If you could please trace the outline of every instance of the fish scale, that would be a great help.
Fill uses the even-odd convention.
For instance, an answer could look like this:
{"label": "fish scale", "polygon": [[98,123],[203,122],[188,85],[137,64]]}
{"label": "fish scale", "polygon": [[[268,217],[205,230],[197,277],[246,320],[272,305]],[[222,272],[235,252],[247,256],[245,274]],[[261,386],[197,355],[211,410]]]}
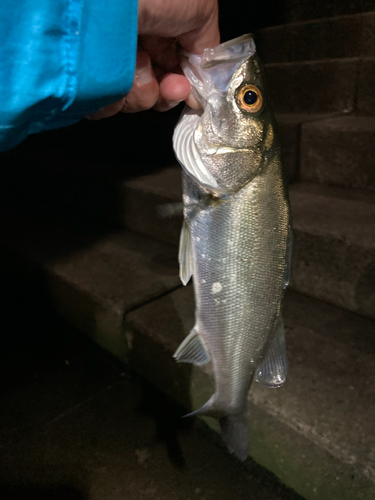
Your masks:
{"label": "fish scale", "polygon": [[[197,96],[203,107],[203,112],[186,111],[176,128],[174,142],[176,154],[184,170],[183,180],[184,224],[182,231],[180,254],[181,275],[185,285],[193,274],[196,308],[196,324],[190,335],[175,353],[177,361],[201,364],[212,361],[215,380],[215,393],[203,407],[192,413],[212,416],[219,419],[223,437],[230,451],[243,460],[247,455],[247,425],[245,416],[247,397],[255,373],[258,381],[272,387],[279,387],[285,380],[287,366],[283,325],[281,316],[283,292],[288,280],[288,267],[291,244],[290,211],[281,169],[280,152],[273,115],[268,105],[261,67],[251,36],[245,36],[210,50],[201,57],[191,56],[184,69],[192,84],[197,83],[189,72],[192,64],[202,80]],[[262,105],[254,111],[237,97],[245,93],[247,87],[262,100]],[[225,71],[232,71],[231,79],[220,73],[220,64],[225,64]],[[257,101],[252,94],[252,103]]]}

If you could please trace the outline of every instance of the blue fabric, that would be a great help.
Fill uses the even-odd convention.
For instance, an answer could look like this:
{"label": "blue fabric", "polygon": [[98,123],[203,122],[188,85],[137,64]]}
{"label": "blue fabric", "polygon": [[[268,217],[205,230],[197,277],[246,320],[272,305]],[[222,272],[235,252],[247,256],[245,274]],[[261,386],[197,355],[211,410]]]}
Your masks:
{"label": "blue fabric", "polygon": [[24,139],[28,134],[69,125],[105,105],[120,99],[130,90],[134,75],[137,39],[137,0],[1,0],[0,5],[0,151],[11,148]]}

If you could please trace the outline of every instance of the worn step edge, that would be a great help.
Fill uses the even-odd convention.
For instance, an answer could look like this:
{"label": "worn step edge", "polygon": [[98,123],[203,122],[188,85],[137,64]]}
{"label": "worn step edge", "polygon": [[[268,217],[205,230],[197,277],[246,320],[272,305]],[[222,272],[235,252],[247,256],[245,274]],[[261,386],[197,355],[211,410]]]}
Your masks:
{"label": "worn step edge", "polygon": [[[273,472],[285,483],[307,499],[331,500],[332,498],[346,500],[375,498],[375,470],[368,464],[364,464],[338,443],[327,442],[327,432],[320,436],[313,426],[309,429],[296,420],[291,422],[280,406],[280,399],[288,396],[291,406],[298,407],[299,393],[286,395],[282,392],[253,387],[250,393],[248,416],[250,439],[250,456]],[[213,393],[213,378],[207,368],[175,363],[172,354],[193,324],[192,290],[183,289],[168,295],[126,316],[126,334],[131,346],[129,357],[130,365],[189,410],[199,408]],[[309,332],[295,324],[296,317],[285,315],[287,330],[287,343],[294,326],[293,336],[295,343]],[[321,396],[334,412],[336,399],[335,390],[328,388]],[[309,368],[304,373],[304,362],[298,362],[300,373],[296,372],[302,381],[309,375]],[[306,379],[310,391],[307,395],[310,405],[314,398],[314,386]],[[309,422],[314,422],[314,410],[316,419],[321,418],[320,407],[313,408]],[[316,341],[320,345],[329,344],[330,339],[323,333]],[[209,426],[218,431],[217,423],[210,419],[205,419]],[[370,408],[373,403],[366,398],[365,407],[369,408],[369,422],[371,421]],[[323,369],[320,384],[323,388],[327,384]],[[353,380],[354,394],[359,381]],[[345,320],[352,313],[343,312]],[[334,339],[332,346],[337,350],[337,343]],[[290,359],[292,375],[294,360]],[[305,405],[306,393],[300,403]],[[369,358],[363,357],[363,367]],[[319,310],[320,303],[316,301],[315,307]],[[156,312],[159,320],[155,324]],[[294,354],[299,350],[294,346]],[[374,364],[373,356],[370,371]]]}

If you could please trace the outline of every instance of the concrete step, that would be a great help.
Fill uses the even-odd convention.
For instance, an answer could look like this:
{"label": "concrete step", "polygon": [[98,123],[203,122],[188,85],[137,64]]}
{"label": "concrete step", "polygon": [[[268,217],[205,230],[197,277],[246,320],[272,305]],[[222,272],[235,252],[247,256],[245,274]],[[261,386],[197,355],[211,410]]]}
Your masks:
{"label": "concrete step", "polygon": [[[22,211],[1,216],[1,266],[19,273],[43,289],[58,312],[121,360],[126,360],[140,373],[187,408],[196,407],[206,400],[212,391],[212,376],[209,369],[176,364],[171,354],[193,325],[194,317],[193,287],[182,288],[177,278],[176,251],[173,247],[129,231],[115,233],[80,231],[47,217],[31,218]],[[249,423],[251,456],[308,500],[354,499],[369,500],[375,496],[374,444],[375,331],[373,322],[349,312],[288,291],[284,310],[290,366],[288,381],[283,389],[271,392],[254,384],[249,399]],[[164,182],[160,173],[152,185],[156,195]]]}
{"label": "concrete step", "polygon": [[287,180],[290,183],[298,181],[300,178],[300,147],[302,132],[302,128],[303,124],[313,122],[319,122],[334,118],[338,116],[343,116],[339,113],[319,114],[282,113],[275,114],[282,148],[282,155],[284,172]]}
{"label": "concrete step", "polygon": [[181,285],[178,275],[177,253],[175,248],[165,244],[126,230],[114,232],[96,230],[90,231],[57,221],[38,217],[31,218],[24,214],[3,212],[0,221],[0,258],[2,268],[34,283],[49,299],[55,309],[67,320],[122,360],[126,354],[126,344],[123,329],[123,319],[127,312]]}
{"label": "concrete step", "polygon": [[375,170],[374,166],[375,150],[375,117],[362,117],[348,116],[321,120],[303,124],[301,137],[300,170],[300,176],[302,180],[352,188],[375,190]]}
{"label": "concrete step", "polygon": [[[303,293],[370,317],[375,317],[375,228],[373,222],[375,218],[375,204],[372,194],[360,191],[350,191],[305,183],[296,183],[290,189],[294,231],[294,249],[293,254],[291,287]],[[123,196],[124,204],[122,222],[128,228],[174,244],[178,245],[181,218],[162,219],[158,216],[156,206],[181,201],[180,168],[170,168],[156,174],[141,177],[123,184]]]}
{"label": "concrete step", "polygon": [[280,62],[270,63],[265,65],[271,100],[275,113],[330,113],[334,112],[347,113],[354,111],[358,113],[375,115],[375,97],[370,83],[374,81],[375,69],[375,58],[371,57],[363,58],[354,57],[348,58],[290,62]]}
{"label": "concrete step", "polygon": [[355,312],[375,318],[375,203],[372,194],[351,190],[347,191],[340,189],[299,182],[290,188],[290,197],[293,215],[294,243],[291,286],[296,290]]}
{"label": "concrete step", "polygon": [[357,102],[355,108],[359,114],[375,116],[375,94],[373,84],[375,77],[375,60],[370,58],[371,59],[363,59],[358,66],[357,97]]}
{"label": "concrete step", "polygon": [[264,63],[276,63],[300,61],[362,57],[375,57],[375,12],[370,12],[353,15],[313,20],[271,27],[261,30],[256,34],[256,43]]}
{"label": "concrete step", "polygon": [[[375,416],[375,378],[374,323],[367,319],[292,292],[287,292],[284,315],[290,368],[287,381],[284,387],[278,390],[264,389],[254,382],[249,396],[248,419],[250,438],[250,455],[259,463],[276,474],[281,480],[308,500],[333,500],[374,499],[375,493],[374,445],[375,439],[373,423]],[[194,325],[194,303],[192,286],[176,291],[133,312],[126,317],[126,331],[132,347],[129,356],[131,365],[145,377],[190,410],[199,408],[213,393],[213,378],[209,365],[201,367],[175,363],[171,355]],[[217,424],[209,418],[205,421],[217,431]]]}

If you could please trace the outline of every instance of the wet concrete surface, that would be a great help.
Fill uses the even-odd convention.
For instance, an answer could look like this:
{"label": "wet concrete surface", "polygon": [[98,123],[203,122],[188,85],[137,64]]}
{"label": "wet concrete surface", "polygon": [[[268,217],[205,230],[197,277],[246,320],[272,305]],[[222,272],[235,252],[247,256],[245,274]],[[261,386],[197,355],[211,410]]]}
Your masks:
{"label": "wet concrete surface", "polygon": [[248,459],[243,465],[226,452],[219,439],[200,422],[181,418],[185,411],[137,376],[91,341],[59,319],[48,306],[48,299],[24,282],[16,282],[10,276],[0,276],[1,338],[0,373],[1,383],[0,446],[0,499],[5,500],[57,500],[61,499],[84,500],[214,500],[240,499],[275,500],[296,500],[302,498],[286,488],[270,473]]}

